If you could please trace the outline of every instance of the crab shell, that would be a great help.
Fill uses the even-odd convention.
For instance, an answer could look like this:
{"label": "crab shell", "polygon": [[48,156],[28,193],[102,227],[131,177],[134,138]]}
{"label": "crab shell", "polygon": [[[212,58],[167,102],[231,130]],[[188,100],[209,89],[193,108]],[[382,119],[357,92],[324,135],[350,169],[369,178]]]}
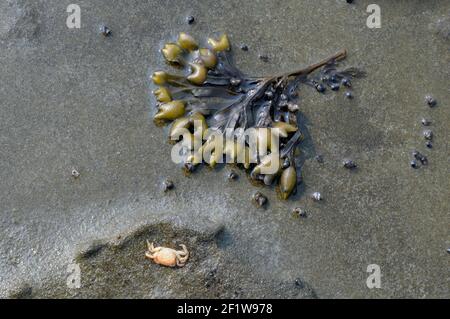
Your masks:
{"label": "crab shell", "polygon": [[189,256],[189,252],[187,250],[185,245],[180,245],[184,250],[176,250],[171,248],[163,247],[153,247],[153,243],[151,244],[148,243],[149,250],[145,254],[146,258],[153,260],[154,263],[164,266],[169,267],[176,267],[174,266],[182,267],[184,266]]}

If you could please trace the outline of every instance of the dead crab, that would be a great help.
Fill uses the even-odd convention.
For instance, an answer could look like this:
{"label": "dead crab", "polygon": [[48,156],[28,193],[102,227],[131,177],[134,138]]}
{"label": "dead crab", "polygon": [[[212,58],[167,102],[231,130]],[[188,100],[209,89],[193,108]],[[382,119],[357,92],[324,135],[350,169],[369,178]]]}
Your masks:
{"label": "dead crab", "polygon": [[147,242],[148,250],[145,254],[146,258],[153,260],[157,264],[169,267],[176,267],[174,266],[182,267],[184,266],[189,257],[189,253],[185,245],[180,244],[182,250],[175,250],[171,248],[163,247],[154,247],[153,243]]}

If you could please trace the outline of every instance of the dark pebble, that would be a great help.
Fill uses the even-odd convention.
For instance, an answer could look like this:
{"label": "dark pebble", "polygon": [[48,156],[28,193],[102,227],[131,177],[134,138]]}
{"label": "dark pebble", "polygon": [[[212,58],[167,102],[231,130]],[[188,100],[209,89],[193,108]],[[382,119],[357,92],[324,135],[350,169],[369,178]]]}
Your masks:
{"label": "dark pebble", "polygon": [[341,84],[347,87],[351,87],[351,83],[349,79],[345,78],[343,78],[341,82]]}
{"label": "dark pebble", "polygon": [[433,107],[437,105],[437,101],[430,95],[428,95],[425,97],[426,103],[429,105],[427,106]]}
{"label": "dark pebble", "polygon": [[427,119],[423,118],[421,121],[422,125],[425,126],[429,126],[431,123],[431,121]]}
{"label": "dark pebble", "polygon": [[298,278],[296,279],[295,280],[295,286],[301,289],[305,288],[304,287],[304,284],[302,280]]}
{"label": "dark pebble", "polygon": [[101,34],[106,37],[110,36],[112,35],[112,31],[106,26],[101,26],[100,29]]}
{"label": "dark pebble", "polygon": [[269,58],[268,56],[263,54],[259,54],[259,56],[258,56],[260,60],[262,60],[264,62],[268,62]]}
{"label": "dark pebble", "polygon": [[428,141],[427,140],[426,145],[428,148],[432,148],[433,146],[432,142],[430,141]]}
{"label": "dark pebble", "polygon": [[422,154],[421,153],[417,151],[413,151],[412,155],[413,155],[415,159],[419,160],[423,165],[427,165],[428,163],[427,157]]}
{"label": "dark pebble", "polygon": [[352,99],[353,97],[353,96],[352,92],[348,91],[346,92],[345,93],[345,97],[349,99]]}
{"label": "dark pebble", "polygon": [[315,158],[318,163],[324,163],[324,159],[323,155],[316,155]]}
{"label": "dark pebble", "polygon": [[306,218],[307,216],[307,212],[303,209],[299,207],[297,207],[293,209],[293,213],[295,217],[299,217]]}
{"label": "dark pebble", "polygon": [[411,167],[413,168],[417,168],[418,166],[416,161],[414,160],[413,159],[410,163]]}
{"label": "dark pebble", "polygon": [[195,22],[195,18],[192,16],[188,16],[186,19],[187,23],[191,25],[192,24]]}
{"label": "dark pebble", "polygon": [[242,46],[240,47],[242,51],[248,51],[249,49],[247,45],[243,44],[244,45],[240,45]]}
{"label": "dark pebble", "polygon": [[229,173],[228,178],[230,180],[236,180],[238,178],[238,174],[233,171]]}
{"label": "dark pebble", "polygon": [[315,86],[317,91],[321,93],[325,92],[326,89],[324,85],[320,83]]}
{"label": "dark pebble", "polygon": [[253,195],[253,199],[255,203],[258,208],[263,207],[267,202],[267,197],[262,194],[263,193],[257,192]]}
{"label": "dark pebble", "polygon": [[331,90],[336,91],[338,91],[340,87],[338,84],[332,83],[330,86]]}
{"label": "dark pebble", "polygon": [[346,160],[343,162],[343,166],[348,169],[353,169],[357,167],[357,164],[352,160]]}
{"label": "dark pebble", "polygon": [[346,2],[350,4],[353,3],[353,0],[346,0]]}
{"label": "dark pebble", "polygon": [[290,162],[288,158],[285,158],[282,164],[282,169],[285,169],[289,167],[290,166]]}
{"label": "dark pebble", "polygon": [[432,140],[433,136],[433,132],[430,130],[425,130],[423,133],[424,138],[428,140]]}
{"label": "dark pebble", "polygon": [[168,180],[165,180],[163,184],[163,188],[164,192],[166,192],[173,189],[174,188],[174,184],[172,181]]}

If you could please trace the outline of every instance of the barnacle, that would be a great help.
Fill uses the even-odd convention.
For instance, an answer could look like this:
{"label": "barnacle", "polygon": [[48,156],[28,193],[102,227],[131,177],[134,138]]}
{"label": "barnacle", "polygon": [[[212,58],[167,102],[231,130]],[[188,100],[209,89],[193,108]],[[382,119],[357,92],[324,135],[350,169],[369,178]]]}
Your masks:
{"label": "barnacle", "polygon": [[[296,158],[300,155],[298,146],[304,136],[299,128],[298,117],[300,106],[296,103],[298,86],[310,86],[323,93],[328,86],[331,90],[338,90],[341,85],[350,91],[352,79],[364,76],[364,73],[355,68],[351,68],[341,71],[337,69],[337,62],[346,57],[346,50],[341,50],[327,58],[309,66],[290,72],[262,77],[251,77],[244,75],[232,62],[229,38],[225,33],[217,39],[208,38],[209,48],[199,47],[198,42],[191,36],[182,32],[175,43],[166,43],[161,51],[166,61],[184,67],[184,75],[158,71],[152,74],[153,83],[161,87],[154,90],[155,99],[159,102],[158,111],[154,118],[158,121],[173,121],[169,134],[170,139],[184,144],[189,152],[184,158],[184,167],[190,172],[201,163],[206,163],[212,168],[225,160],[229,163],[240,165],[249,172],[250,178],[268,185],[278,183],[281,198],[286,199],[294,192],[301,178],[301,171]],[[228,130],[234,131],[236,135],[227,135]],[[248,129],[252,129],[252,134],[247,135]]]}

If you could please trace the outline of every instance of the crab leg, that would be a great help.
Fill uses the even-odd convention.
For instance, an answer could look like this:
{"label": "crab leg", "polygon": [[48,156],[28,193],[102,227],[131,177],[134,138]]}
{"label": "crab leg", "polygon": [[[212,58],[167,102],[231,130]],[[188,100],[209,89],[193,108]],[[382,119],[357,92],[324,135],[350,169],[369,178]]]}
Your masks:
{"label": "crab leg", "polygon": [[185,245],[181,244],[179,245],[182,247],[183,251],[177,251],[177,264],[179,267],[178,263],[183,264],[187,261],[189,257],[189,253]]}
{"label": "crab leg", "polygon": [[150,253],[154,253],[159,251],[163,248],[161,247],[159,247],[155,248],[152,241],[152,243],[150,243],[147,239],[147,244],[148,250]]}

